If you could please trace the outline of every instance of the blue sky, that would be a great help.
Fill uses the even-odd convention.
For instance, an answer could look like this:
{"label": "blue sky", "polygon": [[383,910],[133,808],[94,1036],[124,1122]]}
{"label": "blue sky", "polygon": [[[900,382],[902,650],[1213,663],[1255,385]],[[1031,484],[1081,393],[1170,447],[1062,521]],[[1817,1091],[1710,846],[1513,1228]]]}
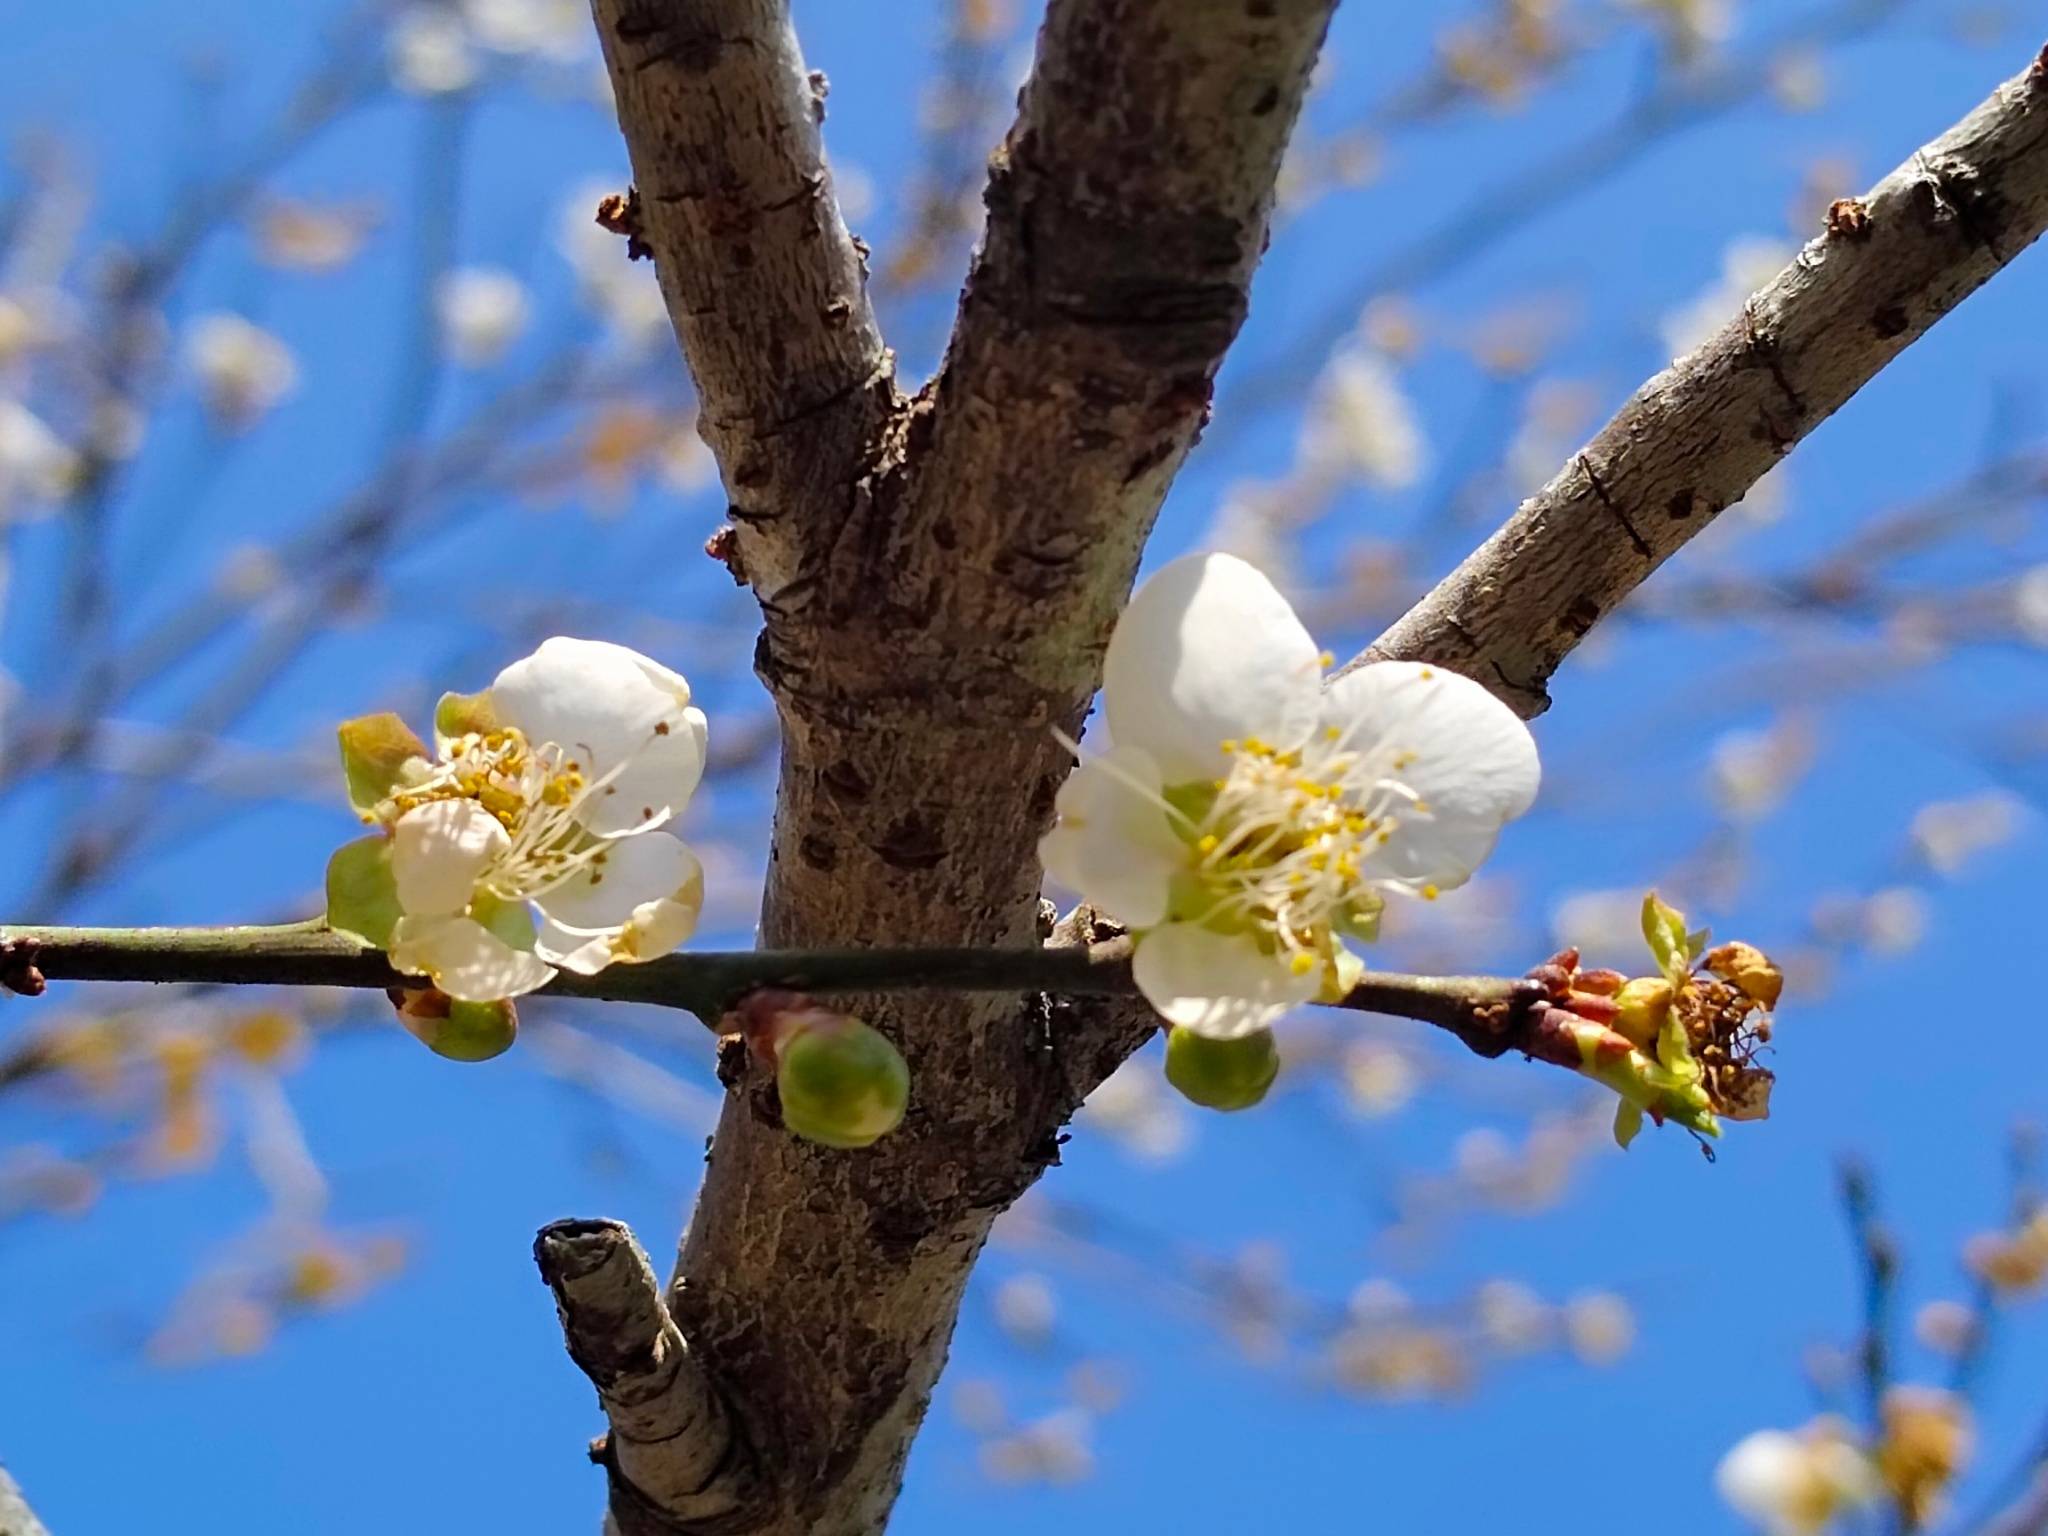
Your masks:
{"label": "blue sky", "polygon": [[[1781,1013],[1777,1117],[1732,1135],[1711,1167],[1675,1132],[1592,1157],[1558,1210],[1460,1220],[1419,1246],[1390,1242],[1387,1217],[1402,1172],[1444,1170],[1474,1127],[1523,1135],[1533,1109],[1590,1102],[1531,1066],[1469,1063],[1429,1042],[1425,1094],[1399,1116],[1361,1123],[1325,1084],[1282,1095],[1261,1115],[1205,1120],[1187,1157],[1155,1168],[1083,1125],[1042,1193],[1177,1240],[1146,1246],[1155,1274],[1271,1240],[1301,1289],[1336,1301],[1374,1275],[1431,1299],[1510,1275],[1550,1297],[1611,1287],[1637,1305],[1641,1342],[1609,1370],[1544,1359],[1489,1370],[1466,1402],[1375,1406],[1240,1356],[1220,1328],[1087,1266],[997,1244],[975,1286],[896,1521],[899,1531],[1177,1530],[1608,1531],[1660,1517],[1691,1530],[1734,1529],[1709,1492],[1714,1460],[1747,1429],[1806,1418],[1801,1352],[1854,1326],[1854,1278],[1831,1188],[1838,1156],[1863,1153],[1908,1249],[1907,1302],[1958,1293],[1956,1247],[1999,1212],[2003,1128],[2045,1108],[2029,1010],[1990,997],[2030,956],[2040,833],[2033,824],[1938,891],[1927,941],[1902,958],[1854,960],[1820,1002]],[[483,1069],[437,1061],[389,1028],[339,1037],[286,1084],[343,1225],[391,1226],[412,1244],[406,1270],[353,1307],[292,1325],[258,1356],[182,1371],[147,1364],[136,1344],[184,1281],[262,1211],[262,1191],[228,1158],[212,1177],[121,1182],[83,1219],[27,1218],[0,1227],[0,1451],[60,1536],[108,1530],[592,1529],[602,1490],[580,1447],[600,1423],[527,1255],[534,1227],[570,1213],[624,1217],[662,1263],[695,1187],[697,1139],[567,1086],[518,1054]],[[1562,892],[1660,881],[1715,825],[1699,787],[1708,742],[1800,698],[1819,722],[1809,787],[1749,830],[1752,875],[1715,924],[1767,944],[1794,940],[1817,894],[1893,881],[1908,820],[1924,802],[2029,782],[1986,761],[1988,738],[2041,712],[2041,656],[1990,645],[1854,689],[1813,681],[1846,634],[1636,625],[1558,677],[1555,708],[1537,724],[1552,789],[1497,857],[1531,921],[1471,939],[1470,968],[1535,962],[1543,913]],[[588,104],[509,87],[438,141],[417,104],[378,106],[292,163],[295,196],[389,198],[393,220],[345,276],[275,279],[231,236],[210,243],[176,309],[243,308],[292,340],[308,382],[264,432],[219,455],[189,402],[166,408],[117,515],[121,632],[137,635],[235,545],[291,527],[360,477],[406,337],[392,300],[408,261],[403,191],[423,146],[460,144],[459,255],[521,273],[557,327],[576,323],[554,223],[569,188],[625,176],[616,131]],[[1731,237],[1780,235],[1809,163],[1842,154],[1863,186],[1967,110],[2040,45],[2017,24],[1965,43],[1946,0],[1913,0],[1871,35],[1825,54],[1825,104],[1803,116],[1756,104],[1670,140],[1480,251],[1416,276],[1405,294],[1438,335],[1530,295],[1569,297],[1579,318],[1551,361],[1610,407],[1665,360],[1657,319],[1713,282]],[[748,602],[695,551],[722,511],[713,491],[682,504],[642,493],[616,518],[595,507],[494,506],[403,554],[384,610],[320,640],[236,737],[286,748],[426,681],[473,688],[495,669],[484,595],[580,600],[702,681],[715,718],[758,710]],[[215,0],[176,8],[106,0],[87,8],[12,8],[0,70],[0,128],[54,130],[95,173],[95,225],[113,238],[148,234],[204,131],[231,143],[263,121],[323,41],[324,11]],[[1199,452],[1166,508],[1154,560],[1196,541],[1230,481],[1284,470],[1296,429],[1288,410],[1232,421],[1229,405],[1359,273],[1627,102],[1646,76],[1640,37],[1579,66],[1512,119],[1477,113],[1395,138],[1382,180],[1314,207],[1279,232],[1223,387],[1216,445]],[[1873,511],[1946,486],[1991,454],[2040,444],[2048,257],[2032,252],[1876,382],[1795,455],[1785,519],[1681,562],[1681,569],[1793,570]],[[165,841],[67,916],[141,923],[269,916],[313,889],[325,852],[352,832],[339,801],[263,804]],[[797,6],[809,59],[832,76],[830,145],[884,189],[867,229],[882,249],[901,210],[887,196],[916,151],[910,103],[939,43],[927,0],[891,13],[819,0]],[[1056,1408],[1079,1360],[1111,1360],[1126,1395],[1094,1424],[1095,1477],[1068,1489],[992,1484],[950,1406],[959,1380],[994,1378],[1020,1417]],[[1437,8],[1350,6],[1331,39],[1339,73],[1311,110],[1327,130],[1406,79],[1426,56]],[[32,695],[65,674],[44,593],[62,558],[61,528],[17,529],[4,665]],[[2048,1319],[2016,1313],[1980,1408],[1987,1466],[2000,1467],[2036,1430]],[[1404,376],[1442,466],[1489,423],[1488,382],[1449,346],[1429,346]],[[1407,492],[1347,495],[1306,537],[1317,557],[1418,526],[1440,495],[1431,477]],[[1046,1275],[1061,1303],[1051,1346],[1021,1351],[995,1322],[995,1286],[1020,1272]],[[763,795],[740,783],[699,809],[699,830],[758,860]],[[0,804],[0,832],[38,847],[65,792],[31,784]],[[0,1144],[79,1135],[75,1109],[16,1095]],[[928,370],[949,300],[944,290],[897,316],[907,375]],[[134,718],[169,719],[232,655],[217,645],[184,675],[137,695]],[[202,131],[172,66],[206,51],[228,81]],[[1958,581],[2041,558],[2027,530],[1953,564]],[[710,1097],[709,1050],[685,1037],[661,1058]],[[1747,0],[1742,38],[1796,23],[1804,7]],[[479,382],[444,380],[431,419],[455,420]],[[683,619],[700,650],[684,656],[646,614]],[[33,1022],[6,1004],[0,1041]],[[1431,542],[1439,566],[1470,539]]]}

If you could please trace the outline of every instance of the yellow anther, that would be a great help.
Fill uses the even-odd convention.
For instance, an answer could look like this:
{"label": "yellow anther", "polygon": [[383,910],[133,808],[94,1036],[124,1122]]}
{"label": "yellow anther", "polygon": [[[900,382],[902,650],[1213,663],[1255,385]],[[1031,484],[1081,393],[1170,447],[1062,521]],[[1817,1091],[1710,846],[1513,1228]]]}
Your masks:
{"label": "yellow anther", "polygon": [[1341,728],[1335,725],[1325,726],[1323,733],[1326,740],[1335,741],[1340,739],[1342,735]]}
{"label": "yellow anther", "polygon": [[1239,750],[1239,743],[1234,739],[1226,739],[1221,742],[1221,751],[1227,755],[1233,755]]}
{"label": "yellow anther", "polygon": [[1440,894],[1439,888],[1433,884],[1426,884],[1421,889],[1420,893],[1426,901],[1436,901]]}
{"label": "yellow anther", "polygon": [[1290,960],[1290,968],[1295,976],[1306,976],[1316,969],[1316,957],[1308,951],[1303,950],[1294,952]]}
{"label": "yellow anther", "polygon": [[1326,649],[1319,653],[1319,665],[1324,669],[1328,669],[1334,665],[1336,658],[1333,651]]}
{"label": "yellow anther", "polygon": [[[1214,834],[1205,834],[1198,841],[1196,846],[1199,852],[1205,855],[1215,852],[1220,845],[1220,839]],[[1072,822],[1073,818],[1069,817],[1067,821]]]}

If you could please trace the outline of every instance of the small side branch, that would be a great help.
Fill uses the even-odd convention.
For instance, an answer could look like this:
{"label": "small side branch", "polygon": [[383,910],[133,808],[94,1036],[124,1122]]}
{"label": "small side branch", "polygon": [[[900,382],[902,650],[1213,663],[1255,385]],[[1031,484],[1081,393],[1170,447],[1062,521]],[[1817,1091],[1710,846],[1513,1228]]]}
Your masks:
{"label": "small side branch", "polygon": [[1861,199],[1840,200],[1823,230],[1710,341],[1645,384],[1559,475],[1359,658],[1428,660],[1472,675],[1528,717],[1548,707],[1548,678],[1591,628],[1901,352],[2048,228],[2048,49],[1949,132],[1924,146]]}
{"label": "small side branch", "polygon": [[[751,991],[770,986],[825,995],[881,992],[1046,993],[1075,997],[1137,997],[1129,938],[1037,949],[887,948],[683,952],[638,965],[615,965],[593,977],[560,975],[542,994],[651,1004],[687,1010],[715,1030],[733,1003]],[[393,969],[383,953],[320,923],[209,928],[0,927],[0,986],[32,993],[46,980],[325,986],[373,989],[428,985]],[[1545,991],[1528,979],[1368,973],[1338,1007],[1410,1018],[1450,1031],[1483,1056],[1530,1049],[1526,1016]]]}
{"label": "small side branch", "polygon": [[1896,1244],[1880,1218],[1875,1188],[1867,1167],[1854,1160],[1844,1163],[1839,1174],[1841,1201],[1855,1252],[1862,1291],[1863,1317],[1857,1352],[1866,1416],[1874,1430],[1880,1425],[1883,1400],[1891,1381],[1893,1319],[1898,1285],[1899,1256]]}
{"label": "small side branch", "polygon": [[751,1455],[718,1387],[710,1380],[670,1316],[648,1260],[626,1225],[609,1220],[563,1220],[541,1228],[534,1245],[535,1264],[553,1292],[568,1353],[596,1388],[611,1428],[590,1452],[612,1477],[612,1512],[623,1533],[724,1529],[762,1496]]}

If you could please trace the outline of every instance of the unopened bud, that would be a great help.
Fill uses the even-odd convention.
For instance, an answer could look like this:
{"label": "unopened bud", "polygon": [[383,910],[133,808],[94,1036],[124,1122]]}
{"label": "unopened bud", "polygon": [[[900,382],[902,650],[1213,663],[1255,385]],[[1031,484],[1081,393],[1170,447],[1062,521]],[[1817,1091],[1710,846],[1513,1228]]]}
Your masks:
{"label": "unopened bud", "polygon": [[1596,996],[1611,997],[1617,994],[1628,979],[1622,972],[1607,968],[1580,969],[1573,977],[1571,985],[1574,991]]}
{"label": "unopened bud", "polygon": [[516,1010],[511,999],[471,1002],[454,999],[434,988],[401,987],[388,991],[402,1025],[436,1054],[450,1060],[473,1062],[488,1060],[505,1052],[515,1042],[518,1026]]}
{"label": "unopened bud", "polygon": [[858,1018],[832,1011],[798,995],[783,993],[786,1007],[746,1009],[749,1042],[758,1054],[774,1063],[784,1123],[793,1133],[826,1146],[849,1149],[867,1147],[898,1126],[906,1110],[910,1085],[908,1068],[897,1048],[882,1034]]}
{"label": "unopened bud", "polygon": [[1169,1030],[1165,1072],[1167,1079],[1184,1097],[1201,1106],[1222,1111],[1246,1109],[1263,1101],[1278,1074],[1280,1061],[1273,1032],[1263,1028],[1232,1039],[1217,1039],[1181,1026]]}
{"label": "unopened bud", "polygon": [[1783,974],[1759,949],[1739,941],[1721,944],[1704,955],[1702,963],[1707,971],[1732,985],[1765,1010],[1774,1009],[1782,992]]}

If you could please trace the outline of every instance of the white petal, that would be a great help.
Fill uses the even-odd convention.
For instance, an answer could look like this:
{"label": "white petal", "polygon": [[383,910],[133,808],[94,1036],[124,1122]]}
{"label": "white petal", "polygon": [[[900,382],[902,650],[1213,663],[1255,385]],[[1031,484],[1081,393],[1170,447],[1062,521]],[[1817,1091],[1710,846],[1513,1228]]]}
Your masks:
{"label": "white petal", "polygon": [[466,911],[482,874],[511,841],[503,826],[474,800],[459,799],[430,802],[405,813],[394,826],[391,861],[399,905],[405,913],[420,916],[455,915]]}
{"label": "white petal", "polygon": [[1115,628],[1105,663],[1105,712],[1114,743],[1151,752],[1169,785],[1218,778],[1226,765],[1221,742],[1254,736],[1284,747],[1300,743],[1315,725],[1320,692],[1319,651],[1287,602],[1266,577],[1240,558],[1214,553],[1176,559],[1139,587]]}
{"label": "white petal", "polygon": [[690,936],[703,902],[702,864],[682,842],[663,831],[623,838],[609,846],[604,865],[590,867],[573,880],[538,899],[542,919],[534,950],[547,960],[581,974],[593,974],[615,960],[638,961],[665,954]]}
{"label": "white petal", "polygon": [[600,835],[664,822],[680,812],[702,776],[707,726],[703,712],[689,707],[690,689],[680,675],[623,646],[557,636],[544,642],[534,654],[506,668],[492,684],[491,699],[499,720],[522,731],[532,743],[556,743],[594,778],[626,765],[608,785],[591,798],[582,821]]}
{"label": "white petal", "polygon": [[1048,875],[1131,928],[1149,928],[1165,919],[1172,874],[1187,864],[1191,850],[1173,834],[1161,796],[1159,768],[1150,755],[1135,747],[1119,746],[1099,757],[1083,760],[1061,788],[1056,803],[1058,821],[1040,842],[1039,855]]}
{"label": "white petal", "polygon": [[695,886],[679,890],[676,894],[643,904],[634,911],[625,936],[630,952],[619,954],[620,960],[634,963],[656,958],[671,952],[689,939],[695,931],[702,910],[703,892],[701,878]]}
{"label": "white petal", "polygon": [[655,730],[612,782],[590,799],[579,818],[592,832],[602,836],[662,825],[682,812],[702,777],[708,736],[706,715],[693,706],[666,721],[667,731]]}
{"label": "white petal", "polygon": [[1806,1447],[1794,1436],[1780,1430],[1761,1430],[1747,1436],[1725,1455],[1715,1471],[1715,1487],[1724,1501],[1739,1514],[1773,1533],[1799,1530],[1789,1512],[1809,1479]]}
{"label": "white petal", "polygon": [[403,973],[427,975],[441,991],[461,1001],[487,1002],[519,996],[546,984],[556,971],[532,953],[511,947],[477,922],[465,916],[405,916],[396,924],[389,953],[392,966]]}
{"label": "white petal", "polygon": [[1134,978],[1147,1001],[1169,1022],[1217,1039],[1235,1039],[1268,1025],[1291,1008],[1316,996],[1321,980],[1320,968],[1297,976],[1285,958],[1262,953],[1248,935],[1224,935],[1190,923],[1167,923],[1144,934],[1138,941],[1133,961]]}
{"label": "white petal", "polygon": [[1361,667],[1332,680],[1325,694],[1324,721],[1368,751],[1373,773],[1388,771],[1387,754],[1396,751],[1406,759],[1388,774],[1420,797],[1425,810],[1397,809],[1397,824],[1372,861],[1374,875],[1408,885],[1433,884],[1445,890],[1465,882],[1491,851],[1501,826],[1530,808],[1540,785],[1540,766],[1534,739],[1518,716],[1475,681],[1442,668],[1406,662],[1382,662]]}

